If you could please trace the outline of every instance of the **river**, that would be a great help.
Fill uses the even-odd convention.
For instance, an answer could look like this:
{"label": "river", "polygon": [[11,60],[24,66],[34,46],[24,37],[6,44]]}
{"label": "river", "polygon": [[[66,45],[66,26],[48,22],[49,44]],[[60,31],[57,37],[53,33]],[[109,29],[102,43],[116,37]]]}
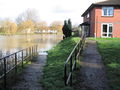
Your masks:
{"label": "river", "polygon": [[37,43],[38,47],[38,51],[46,51],[50,49],[54,46],[59,42],[62,40],[62,35],[52,34],[40,34],[36,35],[19,35],[5,36],[1,35],[0,38],[0,58],[15,52],[28,47],[31,46],[36,45]]}

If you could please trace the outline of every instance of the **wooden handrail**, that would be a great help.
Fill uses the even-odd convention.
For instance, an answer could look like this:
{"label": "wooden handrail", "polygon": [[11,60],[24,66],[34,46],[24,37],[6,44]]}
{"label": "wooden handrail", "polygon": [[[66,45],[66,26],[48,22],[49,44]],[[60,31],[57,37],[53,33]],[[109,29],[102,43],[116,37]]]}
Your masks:
{"label": "wooden handrail", "polygon": [[[85,41],[85,37],[86,38],[84,34],[81,38],[81,40],[77,43],[73,49],[65,62],[64,67],[64,82],[66,86],[69,85],[69,82],[71,87],[72,85],[72,74],[74,70],[75,68],[76,70],[76,61],[80,55],[82,51]],[[70,70],[67,74],[67,68],[71,69]],[[69,67],[67,66],[69,63],[70,61],[70,66]],[[73,58],[74,57],[76,58]]]}

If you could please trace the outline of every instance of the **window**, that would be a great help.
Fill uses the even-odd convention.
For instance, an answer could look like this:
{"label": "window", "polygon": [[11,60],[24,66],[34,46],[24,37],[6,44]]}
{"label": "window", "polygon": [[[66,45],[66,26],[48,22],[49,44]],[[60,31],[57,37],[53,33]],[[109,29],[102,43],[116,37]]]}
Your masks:
{"label": "window", "polygon": [[90,16],[88,12],[87,17],[88,19]]}
{"label": "window", "polygon": [[114,8],[112,7],[103,7],[102,10],[102,16],[113,16],[114,12]]}
{"label": "window", "polygon": [[113,25],[109,23],[104,23],[106,24],[102,24],[102,37],[112,37],[113,27]]}

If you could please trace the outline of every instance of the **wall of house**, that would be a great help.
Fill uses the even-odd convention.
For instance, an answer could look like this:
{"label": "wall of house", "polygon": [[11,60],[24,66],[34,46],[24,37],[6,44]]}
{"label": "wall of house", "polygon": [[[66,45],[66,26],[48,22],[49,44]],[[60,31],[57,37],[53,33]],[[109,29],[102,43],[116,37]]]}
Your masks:
{"label": "wall of house", "polygon": [[94,32],[96,32],[96,36],[99,37],[101,37],[101,29],[102,31],[101,27],[102,23],[112,23],[113,25],[113,37],[120,37],[120,8],[115,7],[114,10],[114,16],[109,17],[103,16],[102,15],[102,7],[99,7],[95,8],[95,28]]}
{"label": "wall of house", "polygon": [[83,22],[89,22],[90,20],[91,19],[86,17],[88,16],[86,14],[83,19]]}
{"label": "wall of house", "polygon": [[90,13],[90,36],[94,37],[95,35],[95,8],[91,10]]}
{"label": "wall of house", "polygon": [[83,22],[87,22],[90,23],[90,28],[89,26],[90,30],[90,36],[94,36],[95,26],[95,9],[92,9],[89,13],[89,18],[87,18],[87,13],[83,18]]}

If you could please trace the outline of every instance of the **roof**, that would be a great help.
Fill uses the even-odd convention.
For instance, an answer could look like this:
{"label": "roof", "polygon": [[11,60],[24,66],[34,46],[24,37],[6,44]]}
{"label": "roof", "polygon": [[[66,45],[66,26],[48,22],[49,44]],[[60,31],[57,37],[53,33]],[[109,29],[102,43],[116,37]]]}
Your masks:
{"label": "roof", "polygon": [[90,10],[97,6],[120,6],[120,0],[103,0],[105,1],[98,2],[91,4],[89,8],[82,14],[82,16],[86,15]]}
{"label": "roof", "polygon": [[95,4],[100,5],[120,5],[120,0],[106,0],[99,2],[95,3]]}
{"label": "roof", "polygon": [[85,22],[79,25],[81,26],[85,25],[84,26],[90,25],[90,23],[89,22]]}

